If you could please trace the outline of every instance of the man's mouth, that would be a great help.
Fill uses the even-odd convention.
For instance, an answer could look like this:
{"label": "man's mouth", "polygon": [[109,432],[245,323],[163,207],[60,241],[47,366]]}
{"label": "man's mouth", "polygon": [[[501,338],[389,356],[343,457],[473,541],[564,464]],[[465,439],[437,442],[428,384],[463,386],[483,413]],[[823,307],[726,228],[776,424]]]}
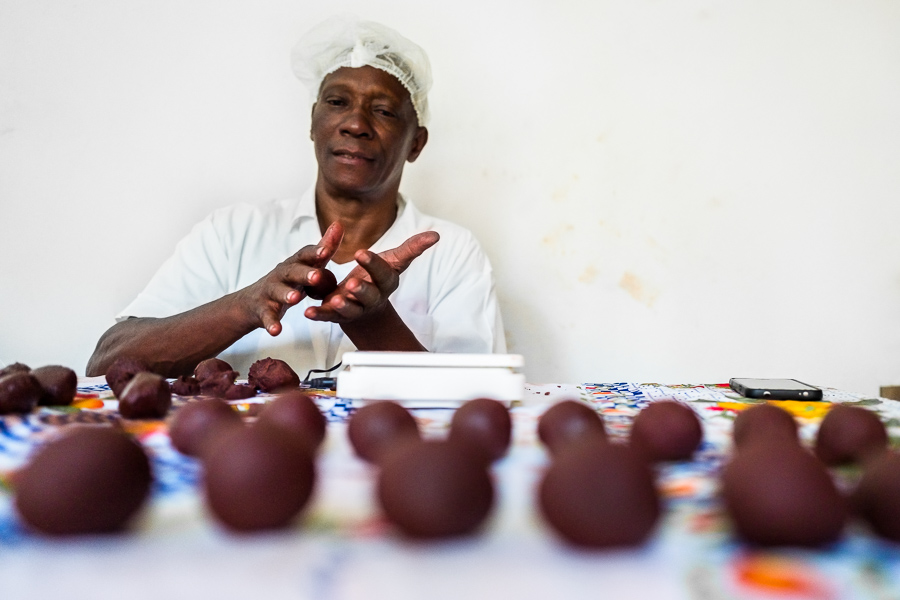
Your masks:
{"label": "man's mouth", "polygon": [[357,164],[365,162],[370,162],[374,160],[374,158],[365,153],[358,151],[346,149],[337,149],[331,153],[341,162],[344,162],[350,164]]}

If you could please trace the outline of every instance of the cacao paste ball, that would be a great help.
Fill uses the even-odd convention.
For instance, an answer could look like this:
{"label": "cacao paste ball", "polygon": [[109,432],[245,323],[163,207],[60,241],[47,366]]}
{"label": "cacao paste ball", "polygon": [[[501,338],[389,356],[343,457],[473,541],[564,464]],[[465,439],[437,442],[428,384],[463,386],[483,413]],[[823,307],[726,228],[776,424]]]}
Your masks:
{"label": "cacao paste ball", "polygon": [[309,297],[316,300],[322,300],[337,288],[337,281],[334,273],[326,269],[321,269],[322,279],[321,277],[319,284],[304,286],[304,290]]}
{"label": "cacao paste ball", "polygon": [[689,460],[702,442],[703,435],[702,426],[694,411],[688,405],[675,401],[657,401],[650,404],[638,413],[633,422],[629,440],[630,445],[647,460],[653,462],[666,461]]}
{"label": "cacao paste ball", "polygon": [[752,444],[742,450],[726,465],[721,479],[722,495],[737,535],[747,542],[763,546],[819,546],[836,541],[840,536],[847,517],[847,506],[824,465],[798,444],[792,442],[776,441],[769,444]]}
{"label": "cacao paste ball", "polygon": [[620,444],[610,444],[595,435],[569,445],[554,456],[539,485],[538,496],[540,510],[547,523],[566,541],[577,546],[599,548],[636,546],[645,542],[652,532],[660,514],[660,502],[652,471],[643,458],[630,447]]}
{"label": "cacao paste ball", "polygon": [[421,436],[416,419],[402,406],[392,401],[375,401],[354,411],[348,422],[348,437],[357,455],[368,462],[376,463],[384,452],[393,446],[410,439],[420,440]]}
{"label": "cacao paste ball", "polygon": [[863,475],[853,495],[853,501],[856,511],[866,520],[877,535],[896,542],[900,542],[900,455],[894,452],[883,452],[865,461]]}
{"label": "cacao paste ball", "polygon": [[243,421],[238,413],[222,400],[215,398],[201,398],[184,405],[177,410],[171,419],[168,428],[171,441],[173,445],[179,452],[191,456],[201,456],[206,445],[219,433],[233,427],[243,427]]}
{"label": "cacao paste ball", "polygon": [[128,383],[137,373],[150,371],[149,366],[141,360],[129,357],[120,357],[113,362],[107,370],[105,377],[108,384],[114,395],[118,398]]}
{"label": "cacao paste ball", "polygon": [[31,371],[31,375],[37,379],[43,391],[39,404],[60,406],[65,405],[70,405],[74,399],[77,389],[77,375],[72,369],[63,366],[54,365],[37,368]]}
{"label": "cacao paste ball", "polygon": [[733,436],[734,446],[739,449],[756,442],[768,443],[773,440],[777,440],[799,443],[798,434],[798,428],[793,416],[789,412],[771,404],[758,404],[741,411],[735,419],[733,426]]}
{"label": "cacao paste ball", "polygon": [[227,362],[217,358],[211,358],[202,361],[194,368],[194,378],[199,382],[201,382],[209,377],[220,373],[227,372],[235,373],[231,379],[232,383],[236,379],[237,374]]}
{"label": "cacao paste ball", "polygon": [[575,400],[565,400],[550,407],[541,417],[538,424],[538,434],[540,439],[553,455],[567,445],[585,436],[596,436],[602,439],[606,440],[606,430],[601,416],[585,403]]}
{"label": "cacao paste ball", "polygon": [[60,437],[41,448],[19,476],[15,488],[15,504],[19,513],[27,524],[42,533],[58,535],[108,533],[122,530],[148,497],[152,480],[150,462],[142,447],[129,436],[117,429],[99,426],[74,426]]}
{"label": "cacao paste ball", "polygon": [[237,372],[230,370],[226,371],[221,371],[210,373],[203,379],[199,381],[201,394],[220,398],[224,398],[234,385]]}
{"label": "cacao paste ball", "polygon": [[886,428],[875,413],[861,407],[835,404],[828,412],[821,422],[816,439],[815,448],[816,454],[827,466],[857,462],[869,455],[882,451],[887,447],[888,439]]}
{"label": "cacao paste ball", "polygon": [[162,377],[154,373],[142,372],[135,375],[122,392],[119,398],[119,411],[122,416],[128,419],[159,419],[164,418],[172,404],[170,388],[167,381]]}
{"label": "cacao paste ball", "polygon": [[194,396],[200,394],[200,386],[198,381],[195,377],[182,375],[170,384],[172,393],[181,396]]}
{"label": "cacao paste ball", "polygon": [[17,362],[7,366],[0,370],[0,377],[17,372],[30,372],[32,368],[22,363]]}
{"label": "cacao paste ball", "polygon": [[456,410],[452,418],[449,436],[450,440],[471,445],[484,455],[485,460],[489,463],[498,459],[505,455],[510,445],[512,426],[509,410],[501,403],[495,400],[484,398],[480,398],[466,402]]}
{"label": "cacao paste ball", "polygon": [[377,480],[377,497],[385,515],[403,534],[415,538],[443,538],[470,534],[482,524],[490,512],[494,497],[493,484],[483,461],[464,446],[450,441],[416,441],[408,440],[385,455]]}
{"label": "cacao paste ball", "polygon": [[280,429],[289,435],[293,436],[311,452],[315,452],[324,439],[326,432],[326,419],[311,397],[298,391],[282,394],[266,404],[259,415],[256,422],[256,427],[271,427]]}
{"label": "cacao paste ball", "polygon": [[255,387],[247,384],[239,384],[235,383],[225,391],[225,399],[230,400],[240,400],[249,398],[255,396],[257,392]]}
{"label": "cacao paste ball", "polygon": [[250,366],[248,380],[250,384],[265,392],[271,392],[299,387],[300,378],[287,363],[282,360],[269,358],[265,358],[257,361]]}
{"label": "cacao paste ball", "polygon": [[28,372],[22,371],[14,371],[0,378],[0,414],[19,413],[28,413],[36,406],[43,394],[43,391],[37,379]]}
{"label": "cacao paste ball", "polygon": [[312,456],[291,437],[271,428],[245,427],[231,429],[216,436],[205,452],[204,465],[204,484],[208,506],[219,521],[226,526],[236,531],[250,531],[285,528],[302,510],[310,498],[316,477]]}

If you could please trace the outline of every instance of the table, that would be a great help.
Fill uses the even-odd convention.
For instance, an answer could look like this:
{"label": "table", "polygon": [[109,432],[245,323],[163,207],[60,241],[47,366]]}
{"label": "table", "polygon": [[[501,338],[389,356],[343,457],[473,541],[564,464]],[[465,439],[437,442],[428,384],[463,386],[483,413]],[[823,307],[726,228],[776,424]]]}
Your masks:
{"label": "table", "polygon": [[[23,530],[12,510],[9,489],[0,491],[0,599],[29,598],[305,598],[328,599],[377,598],[736,598],[833,599],[856,598],[900,598],[900,547],[871,537],[859,524],[851,524],[842,542],[821,551],[791,549],[760,551],[742,546],[731,537],[716,494],[716,476],[729,451],[731,422],[748,403],[723,385],[610,384],[529,384],[523,402],[513,407],[514,443],[509,455],[493,466],[498,502],[481,536],[432,544],[399,539],[378,516],[372,497],[374,470],[353,456],[344,430],[351,403],[324,394],[316,398],[329,420],[328,438],[318,462],[320,477],[313,500],[296,528],[280,533],[237,535],[225,531],[207,514],[197,490],[199,464],[172,449],[162,422],[130,422],[129,427],[151,453],[156,479],[152,500],[129,535],[59,540],[41,538]],[[534,503],[534,489],[548,458],[536,438],[536,421],[549,404],[564,398],[582,399],[603,414],[612,438],[626,437],[632,417],[649,402],[666,398],[687,402],[703,420],[704,443],[692,462],[661,465],[657,473],[667,508],[653,539],[640,549],[624,551],[587,552],[566,547],[541,521]],[[101,378],[80,380],[81,408],[65,412],[47,408],[26,417],[0,417],[0,482],[6,480],[61,421],[115,419],[114,402]],[[857,403],[880,413],[894,440],[900,431],[900,402],[826,389],[825,401]],[[791,401],[782,405],[799,417],[801,438],[810,442],[828,404]],[[444,435],[452,411],[434,409],[414,413],[428,436]],[[838,472],[838,482],[846,486],[854,473]]]}

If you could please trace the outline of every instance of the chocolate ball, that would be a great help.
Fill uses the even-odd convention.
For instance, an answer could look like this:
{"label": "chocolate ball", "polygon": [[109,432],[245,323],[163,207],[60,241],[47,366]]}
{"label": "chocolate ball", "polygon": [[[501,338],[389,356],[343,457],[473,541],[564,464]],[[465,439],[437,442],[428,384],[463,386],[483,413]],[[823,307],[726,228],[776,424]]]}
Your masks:
{"label": "chocolate ball", "polygon": [[726,465],[721,478],[722,495],[737,535],[747,542],[764,546],[819,546],[836,541],[840,536],[847,517],[847,506],[824,465],[798,444],[781,440],[768,444],[752,444],[742,450]]}
{"label": "chocolate ball", "polygon": [[778,440],[799,443],[798,434],[798,428],[793,416],[789,412],[771,404],[759,404],[743,410],[736,417],[733,426],[733,439],[735,447],[740,449],[757,442],[768,443],[774,440]]}
{"label": "chocolate ball", "polygon": [[37,379],[28,372],[22,371],[14,371],[0,378],[0,414],[19,413],[28,413],[36,406],[43,394],[43,390]]}
{"label": "chocolate ball", "polygon": [[18,478],[15,487],[15,504],[19,513],[27,524],[40,532],[56,535],[105,533],[121,530],[147,499],[152,481],[150,463],[142,447],[130,437],[119,430],[100,426],[75,426],[60,437],[39,450]]}
{"label": "chocolate ball", "polygon": [[586,404],[575,400],[565,400],[550,407],[541,417],[538,424],[538,436],[551,453],[556,453],[565,446],[585,436],[595,436],[605,440],[606,436],[605,426],[602,419],[598,413]]}
{"label": "chocolate ball", "polygon": [[348,437],[357,455],[368,462],[377,462],[386,450],[411,438],[417,440],[421,437],[417,423],[412,415],[403,406],[391,401],[375,401],[354,411],[348,421]]}
{"label": "chocolate ball", "polygon": [[181,396],[194,396],[200,394],[200,386],[198,381],[195,377],[182,375],[170,384],[172,393]]}
{"label": "chocolate ball", "polygon": [[227,362],[217,358],[211,358],[202,361],[194,368],[194,378],[199,382],[201,382],[209,377],[220,373],[227,372],[235,373],[231,379],[232,383],[236,379],[237,374]]}
{"label": "chocolate ball", "polygon": [[888,439],[886,428],[875,413],[860,407],[835,404],[828,412],[821,422],[816,438],[815,449],[816,454],[825,464],[834,465],[858,462],[870,454],[882,451],[887,447]]}
{"label": "chocolate ball", "polygon": [[119,398],[119,411],[122,416],[128,419],[159,419],[164,418],[172,404],[170,388],[166,380],[157,374],[148,372],[142,372],[136,374],[127,385]]}
{"label": "chocolate ball", "polygon": [[257,361],[250,366],[248,380],[250,384],[265,392],[271,392],[299,387],[300,381],[299,377],[284,360],[266,358]]}
{"label": "chocolate ball", "polygon": [[635,546],[643,543],[651,534],[660,514],[660,501],[650,467],[636,451],[625,445],[608,443],[600,436],[590,436],[568,446],[556,453],[539,486],[538,499],[541,512],[545,520],[563,539],[572,544],[585,547],[597,548]]}
{"label": "chocolate ball", "polygon": [[492,481],[482,461],[464,446],[450,441],[408,441],[387,454],[381,465],[377,483],[377,497],[385,516],[405,535],[416,538],[442,538],[470,534],[484,522],[492,507],[494,494]]}
{"label": "chocolate ball", "polygon": [[237,373],[231,370],[223,371],[212,372],[206,375],[204,379],[199,380],[201,394],[220,398],[224,398],[234,385],[235,380]]}
{"label": "chocolate ball", "polygon": [[877,535],[896,542],[900,542],[900,455],[894,452],[883,452],[865,461],[863,475],[853,495],[853,501],[856,511],[866,520]]}
{"label": "chocolate ball", "polygon": [[137,373],[150,371],[149,366],[141,360],[129,357],[120,357],[113,362],[107,370],[105,376],[107,382],[114,395],[118,398],[126,386]]}
{"label": "chocolate ball", "polygon": [[272,428],[245,427],[231,429],[216,437],[205,452],[204,467],[204,484],[208,506],[219,521],[229,528],[240,531],[252,531],[287,527],[308,502],[314,486],[316,476],[313,460],[310,454],[292,438]]}
{"label": "chocolate ball", "polygon": [[256,426],[277,428],[294,437],[300,442],[311,452],[315,452],[324,439],[326,432],[326,419],[311,397],[298,391],[284,394],[267,403],[257,418]]}
{"label": "chocolate ball", "polygon": [[672,401],[655,401],[642,410],[634,419],[628,443],[647,460],[652,462],[665,461],[689,460],[702,442],[703,433],[701,423],[692,409],[683,403]]}
{"label": "chocolate ball", "polygon": [[494,461],[505,455],[510,444],[511,438],[512,424],[508,409],[501,403],[495,400],[484,398],[480,398],[466,402],[456,410],[452,418],[449,436],[450,440],[471,445],[484,455],[485,460],[489,463]]}
{"label": "chocolate ball", "polygon": [[218,434],[232,427],[243,427],[243,421],[238,413],[222,400],[215,398],[201,398],[184,405],[177,410],[171,419],[168,426],[170,438],[173,446],[181,453],[191,456],[201,456],[206,445]]}
{"label": "chocolate ball", "polygon": [[337,281],[334,273],[326,269],[321,269],[322,277],[319,283],[315,285],[304,286],[305,293],[311,298],[317,300],[322,300],[337,288]]}
{"label": "chocolate ball", "polygon": [[70,405],[74,399],[77,389],[77,374],[71,369],[63,366],[53,365],[38,368],[31,371],[31,375],[37,379],[43,391],[39,404],[44,405]]}
{"label": "chocolate ball", "polygon": [[254,396],[258,393],[255,387],[247,384],[239,384],[235,383],[225,391],[225,399],[230,400],[243,400]]}
{"label": "chocolate ball", "polygon": [[30,372],[32,368],[22,363],[17,362],[0,369],[0,377],[10,374],[18,372]]}

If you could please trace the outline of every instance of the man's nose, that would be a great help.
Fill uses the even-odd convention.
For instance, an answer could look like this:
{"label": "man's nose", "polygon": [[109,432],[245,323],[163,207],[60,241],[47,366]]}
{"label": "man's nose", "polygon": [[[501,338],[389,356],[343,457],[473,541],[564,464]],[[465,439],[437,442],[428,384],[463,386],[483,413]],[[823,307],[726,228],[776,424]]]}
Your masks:
{"label": "man's nose", "polygon": [[357,137],[363,137],[372,138],[372,130],[369,116],[364,106],[358,105],[351,109],[346,115],[346,117],[341,125],[341,133]]}

